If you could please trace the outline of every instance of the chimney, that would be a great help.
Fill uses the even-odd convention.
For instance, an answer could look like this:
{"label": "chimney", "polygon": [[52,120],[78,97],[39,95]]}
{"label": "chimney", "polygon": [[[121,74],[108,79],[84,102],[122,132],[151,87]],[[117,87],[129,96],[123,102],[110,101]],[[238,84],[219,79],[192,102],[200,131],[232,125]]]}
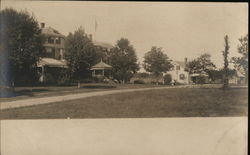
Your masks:
{"label": "chimney", "polygon": [[93,37],[92,34],[89,34],[89,38],[92,42]]}
{"label": "chimney", "polygon": [[184,65],[186,69],[187,62],[187,58],[185,56],[184,61]]}
{"label": "chimney", "polygon": [[41,28],[45,28],[45,23],[41,23]]}

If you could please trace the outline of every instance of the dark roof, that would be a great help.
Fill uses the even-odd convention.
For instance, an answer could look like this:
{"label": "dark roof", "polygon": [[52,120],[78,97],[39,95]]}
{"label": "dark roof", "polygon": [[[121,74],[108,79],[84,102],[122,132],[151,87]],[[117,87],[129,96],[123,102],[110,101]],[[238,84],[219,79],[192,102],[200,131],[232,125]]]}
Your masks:
{"label": "dark roof", "polygon": [[58,33],[60,32],[51,27],[44,27],[46,28],[42,28],[42,34],[54,36],[59,37],[64,37],[62,38],[66,37],[60,33]]}
{"label": "dark roof", "polygon": [[91,70],[102,69],[110,69],[113,67],[105,63],[101,60],[100,62],[95,65],[91,67]]}
{"label": "dark roof", "polygon": [[112,45],[108,43],[96,41],[93,41],[93,44],[96,46],[98,46],[109,49],[113,48],[113,45]]}

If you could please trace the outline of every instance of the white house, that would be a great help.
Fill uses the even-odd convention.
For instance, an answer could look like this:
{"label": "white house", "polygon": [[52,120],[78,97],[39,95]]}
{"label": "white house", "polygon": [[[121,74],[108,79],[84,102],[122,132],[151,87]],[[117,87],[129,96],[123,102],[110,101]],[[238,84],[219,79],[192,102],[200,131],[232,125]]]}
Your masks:
{"label": "white house", "polygon": [[190,77],[188,72],[186,70],[185,72],[185,67],[187,62],[187,58],[185,58],[185,61],[173,61],[172,63],[174,67],[173,67],[171,71],[170,71],[165,74],[170,74],[172,78],[172,82],[177,82],[183,84],[189,84],[190,82]]}

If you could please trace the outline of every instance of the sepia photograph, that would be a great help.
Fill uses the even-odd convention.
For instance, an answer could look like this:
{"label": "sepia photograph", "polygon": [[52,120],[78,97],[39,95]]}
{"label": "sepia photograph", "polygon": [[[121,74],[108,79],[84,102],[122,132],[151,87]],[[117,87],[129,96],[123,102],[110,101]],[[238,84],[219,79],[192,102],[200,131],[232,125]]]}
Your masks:
{"label": "sepia photograph", "polygon": [[247,155],[248,115],[248,2],[174,2],[130,1],[76,1],[0,0],[0,7],[0,155],[134,155]]}

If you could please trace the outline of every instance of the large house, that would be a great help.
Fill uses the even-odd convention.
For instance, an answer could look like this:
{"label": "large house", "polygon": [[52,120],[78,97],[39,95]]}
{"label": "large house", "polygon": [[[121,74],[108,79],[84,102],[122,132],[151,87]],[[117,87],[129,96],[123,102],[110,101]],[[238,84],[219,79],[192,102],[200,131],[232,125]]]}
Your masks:
{"label": "large house", "polygon": [[67,68],[67,65],[65,59],[64,60],[65,54],[65,49],[64,45],[65,41],[65,36],[60,33],[56,30],[51,27],[45,27],[45,23],[41,23],[42,34],[44,37],[44,45],[43,43],[44,49],[43,56],[38,63],[38,68],[39,66],[41,76],[40,77],[40,81],[42,82],[46,81],[46,77],[48,74],[53,77],[53,76],[57,76],[55,70],[61,70]]}
{"label": "large house", "polygon": [[172,79],[172,82],[174,82],[182,84],[189,84],[191,82],[189,73],[186,71],[185,71],[187,60],[187,59],[186,57],[184,61],[174,61],[172,62],[173,68],[168,72],[165,74],[170,74]]}

